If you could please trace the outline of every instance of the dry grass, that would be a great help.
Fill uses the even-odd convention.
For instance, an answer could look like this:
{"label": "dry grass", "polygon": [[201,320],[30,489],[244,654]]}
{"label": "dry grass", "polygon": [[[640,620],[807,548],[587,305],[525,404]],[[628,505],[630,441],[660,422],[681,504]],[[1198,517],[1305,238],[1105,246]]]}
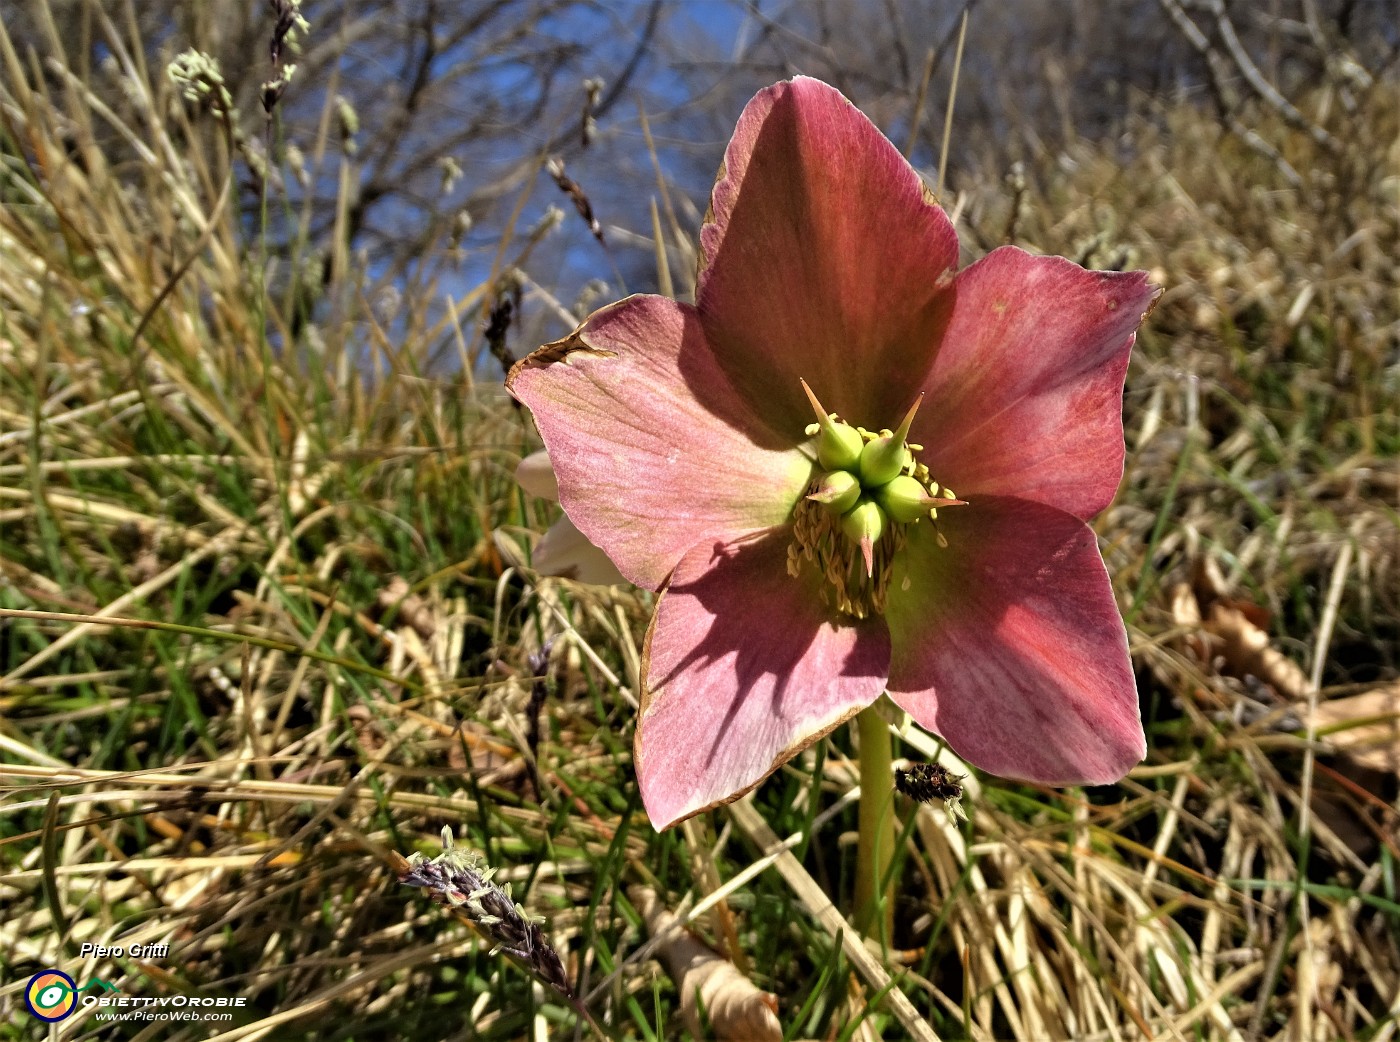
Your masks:
{"label": "dry grass", "polygon": [[[532,435],[497,387],[426,375],[444,343],[462,352],[432,286],[395,302],[347,273],[315,325],[299,324],[296,257],[268,261],[239,233],[226,190],[238,142],[120,47],[126,110],[107,109],[60,65],[44,67],[0,38],[0,611],[0,967],[0,1038],[33,1037],[20,991],[46,965],[119,984],[125,994],[248,997],[216,1039],[575,1037],[571,1008],[396,880],[390,851],[432,853],[445,823],[486,857],[544,928],[597,1022],[618,1038],[678,1037],[675,990],[651,960],[625,884],[643,881],[778,999],[789,1038],[1392,1039],[1400,1000],[1395,777],[1363,769],[1308,732],[1313,702],[1400,678],[1398,347],[1396,105],[1378,93],[1350,117],[1353,146],[1339,157],[1261,116],[1257,127],[1308,180],[1300,189],[1191,109],[1168,110],[1134,128],[1130,159],[1086,143],[1015,185],[958,200],[964,226],[989,247],[1006,238],[1099,264],[1145,265],[1167,286],[1129,374],[1129,478],[1099,528],[1130,625],[1152,752],[1120,787],[1061,792],[970,778],[967,823],[906,803],[896,951],[873,958],[844,926],[854,823],[849,735],[797,758],[752,798],[657,837],[640,812],[629,756],[643,596],[538,579],[523,562],[547,508],[520,495],[509,476]],[[1210,561],[1224,576],[1216,596],[1244,606],[1310,682],[1296,693],[1232,671],[1172,599]],[[87,942],[170,944],[164,960],[78,957]],[[128,1024],[114,1037],[211,1038],[209,1026]],[[954,760],[919,733],[903,734],[906,754]],[[489,286],[458,293],[448,313],[474,314]],[[95,143],[114,134],[127,142],[118,162]],[[59,1037],[99,1027],[80,1014]]]}

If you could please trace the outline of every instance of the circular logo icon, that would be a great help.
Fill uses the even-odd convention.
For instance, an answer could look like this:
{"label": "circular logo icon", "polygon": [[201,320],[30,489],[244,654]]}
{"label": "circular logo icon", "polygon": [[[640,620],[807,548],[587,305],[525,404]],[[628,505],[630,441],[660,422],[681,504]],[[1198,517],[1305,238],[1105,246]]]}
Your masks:
{"label": "circular logo icon", "polygon": [[56,969],[45,969],[34,975],[29,981],[25,991],[25,1001],[30,1013],[40,1020],[51,1023],[61,1021],[70,1015],[76,1007],[76,984],[70,976]]}

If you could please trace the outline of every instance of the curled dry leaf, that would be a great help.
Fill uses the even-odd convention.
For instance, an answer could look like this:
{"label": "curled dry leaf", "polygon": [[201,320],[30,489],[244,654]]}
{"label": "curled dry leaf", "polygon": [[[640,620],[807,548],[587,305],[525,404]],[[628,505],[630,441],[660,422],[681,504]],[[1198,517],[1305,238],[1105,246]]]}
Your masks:
{"label": "curled dry leaf", "polygon": [[1248,617],[1245,610],[1229,602],[1222,601],[1211,605],[1204,622],[1205,630],[1217,639],[1216,650],[1224,658],[1227,670],[1233,675],[1241,677],[1252,675],[1271,686],[1285,699],[1296,701],[1307,697],[1308,679],[1298,665],[1270,645],[1268,634]]}
{"label": "curled dry leaf", "polygon": [[688,1030],[697,1038],[715,1038],[723,1042],[781,1042],[783,1032],[776,1014],[776,997],[760,990],[729,962],[701,941],[662,905],[654,890],[634,885],[627,893],[644,918],[649,934],[658,940],[656,955],[662,961],[680,993],[681,1013]]}
{"label": "curled dry leaf", "polygon": [[1199,626],[1202,620],[1199,605],[1195,594],[1189,584],[1183,582],[1175,585],[1171,590],[1170,601],[1173,621],[1176,626],[1187,628],[1194,628]]}
{"label": "curled dry leaf", "polygon": [[380,590],[377,599],[380,607],[386,610],[397,609],[399,619],[411,627],[425,640],[432,638],[437,629],[437,623],[430,605],[423,597],[412,592],[410,584],[401,576],[393,576],[387,587]]}
{"label": "curled dry leaf", "polygon": [[356,736],[356,740],[367,756],[373,757],[383,748],[385,740],[371,707],[361,704],[348,707],[347,717]]}
{"label": "curled dry leaf", "polygon": [[1356,695],[1319,702],[1312,717],[1312,722],[1330,746],[1344,753],[1358,765],[1375,770],[1400,774],[1400,682],[1393,682]]}
{"label": "curled dry leaf", "polygon": [[528,765],[514,747],[499,740],[491,728],[475,720],[463,718],[452,732],[448,754],[449,764],[456,770],[470,769],[481,785],[518,785],[522,780]]}
{"label": "curled dry leaf", "polygon": [[1226,597],[1224,580],[1215,564],[1207,559],[1206,565],[1196,565],[1191,584],[1179,583],[1171,592],[1170,603],[1174,623],[1187,631],[1184,642],[1203,663],[1209,664],[1220,658],[1225,672],[1239,678],[1252,676],[1269,685],[1285,700],[1294,701],[1306,699],[1309,681],[1301,668],[1271,645],[1266,628],[1268,624],[1268,613],[1256,604]]}
{"label": "curled dry leaf", "polygon": [[1207,555],[1197,555],[1193,562],[1191,572],[1191,588],[1201,608],[1206,609],[1216,601],[1226,599],[1229,592],[1229,585],[1216,559]]}

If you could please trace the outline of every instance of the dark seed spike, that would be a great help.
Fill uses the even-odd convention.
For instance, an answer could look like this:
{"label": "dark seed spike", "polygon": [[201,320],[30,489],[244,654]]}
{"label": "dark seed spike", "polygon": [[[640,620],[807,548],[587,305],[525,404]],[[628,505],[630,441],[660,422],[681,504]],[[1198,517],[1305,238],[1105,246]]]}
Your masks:
{"label": "dark seed spike", "polygon": [[503,294],[497,300],[490,310],[483,334],[490,354],[501,364],[503,371],[509,373],[517,361],[507,345],[507,337],[516,309],[511,297]]}
{"label": "dark seed spike", "polygon": [[913,763],[907,768],[895,770],[895,785],[900,792],[921,803],[927,803],[937,799],[948,802],[962,798],[963,790],[960,782],[964,776],[954,774],[941,764],[933,763]]}

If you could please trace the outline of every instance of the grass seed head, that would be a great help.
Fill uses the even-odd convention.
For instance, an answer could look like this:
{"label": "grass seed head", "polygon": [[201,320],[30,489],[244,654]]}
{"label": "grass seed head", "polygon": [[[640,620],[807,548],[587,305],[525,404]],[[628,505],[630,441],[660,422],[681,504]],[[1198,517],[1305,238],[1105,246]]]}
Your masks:
{"label": "grass seed head", "polygon": [[431,860],[417,851],[408,857],[406,870],[400,874],[400,883],[425,889],[432,900],[459,913],[495,944],[493,952],[503,951],[517,959],[534,975],[566,998],[573,998],[574,992],[559,956],[546,939],[536,920],[531,919],[511,897],[509,891],[490,881],[496,869],[488,867],[476,853],[455,846],[450,826],[445,826],[442,833],[443,852]]}

